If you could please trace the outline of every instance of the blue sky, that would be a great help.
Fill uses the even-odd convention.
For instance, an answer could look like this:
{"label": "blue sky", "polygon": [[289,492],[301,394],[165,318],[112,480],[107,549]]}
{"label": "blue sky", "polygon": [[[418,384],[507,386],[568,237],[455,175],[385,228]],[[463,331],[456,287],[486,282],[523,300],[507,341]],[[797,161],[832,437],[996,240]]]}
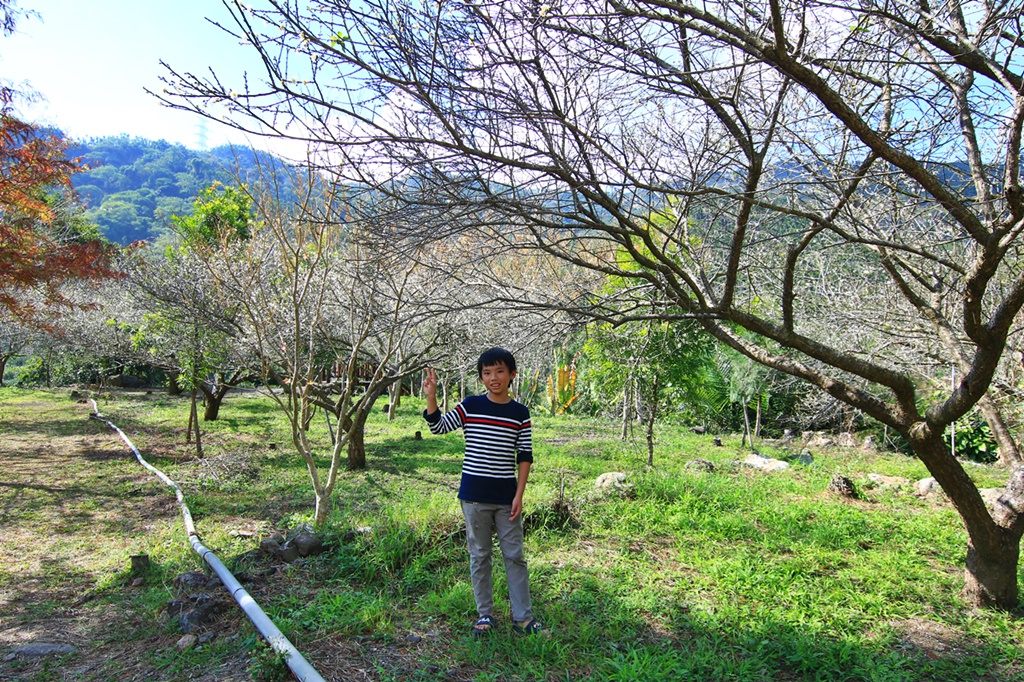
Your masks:
{"label": "blue sky", "polygon": [[[38,12],[38,17],[21,17],[16,35],[0,38],[0,78],[18,88],[35,90],[44,100],[40,103],[18,106],[22,117],[35,123],[55,125],[76,138],[125,134],[180,143],[191,148],[198,147],[199,116],[165,107],[143,89],[161,90],[162,59],[182,71],[204,72],[211,66],[228,82],[238,82],[245,69],[253,70],[255,57],[233,38],[206,21],[206,17],[229,22],[227,12],[219,0],[20,0],[18,7]],[[232,143],[267,147],[265,141],[249,140],[215,122],[207,122],[207,146]]]}

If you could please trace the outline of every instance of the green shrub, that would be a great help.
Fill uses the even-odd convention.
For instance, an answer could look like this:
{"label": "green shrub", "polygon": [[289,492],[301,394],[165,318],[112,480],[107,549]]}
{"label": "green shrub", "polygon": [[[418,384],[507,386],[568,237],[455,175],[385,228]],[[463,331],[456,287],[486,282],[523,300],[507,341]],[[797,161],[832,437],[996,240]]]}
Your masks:
{"label": "green shrub", "polygon": [[[990,463],[998,460],[998,447],[987,423],[982,419],[973,419],[965,424],[958,424],[955,433],[955,454],[959,457],[982,463]],[[946,442],[948,446],[953,447],[953,434],[950,430],[946,435]]]}

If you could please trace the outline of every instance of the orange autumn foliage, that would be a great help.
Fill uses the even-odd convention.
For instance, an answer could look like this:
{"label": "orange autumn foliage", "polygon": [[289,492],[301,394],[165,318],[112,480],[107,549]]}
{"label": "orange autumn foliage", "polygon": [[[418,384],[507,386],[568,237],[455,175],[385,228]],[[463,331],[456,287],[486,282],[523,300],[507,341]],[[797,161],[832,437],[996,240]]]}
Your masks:
{"label": "orange autumn foliage", "polygon": [[25,322],[38,322],[38,301],[50,308],[72,305],[70,301],[61,291],[61,285],[74,280],[94,281],[119,276],[111,263],[116,248],[57,215],[47,196],[54,191],[70,188],[70,174],[80,169],[78,161],[66,157],[66,143],[55,135],[43,133],[34,126],[18,119],[6,111],[0,111],[0,315],[6,312]]}

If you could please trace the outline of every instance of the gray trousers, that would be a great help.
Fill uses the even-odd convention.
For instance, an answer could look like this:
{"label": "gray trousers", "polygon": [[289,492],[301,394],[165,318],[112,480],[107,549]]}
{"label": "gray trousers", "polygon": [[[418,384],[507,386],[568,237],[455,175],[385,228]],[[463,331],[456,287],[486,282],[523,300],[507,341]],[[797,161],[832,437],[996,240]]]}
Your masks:
{"label": "gray trousers", "polygon": [[467,543],[470,559],[470,574],[478,614],[487,615],[493,612],[492,558],[493,536],[496,531],[505,567],[513,620],[519,622],[528,621],[533,618],[527,567],[524,553],[522,515],[510,522],[511,506],[461,501],[467,529]]}

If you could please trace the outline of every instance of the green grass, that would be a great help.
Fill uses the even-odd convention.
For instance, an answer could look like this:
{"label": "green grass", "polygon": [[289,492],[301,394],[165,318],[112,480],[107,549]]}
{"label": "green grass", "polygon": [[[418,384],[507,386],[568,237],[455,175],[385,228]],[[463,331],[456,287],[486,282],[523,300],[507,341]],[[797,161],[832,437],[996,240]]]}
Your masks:
{"label": "green grass", "polygon": [[[445,679],[445,670],[459,670],[457,680],[1012,680],[1024,676],[1024,623],[1020,614],[972,610],[959,599],[966,536],[951,506],[865,485],[867,472],[919,479],[928,475],[919,461],[901,455],[838,450],[814,453],[815,463],[775,475],[751,471],[735,464],[747,454],[727,435],[721,448],[681,428],[659,427],[654,469],[646,468],[646,443],[619,442],[614,425],[602,420],[535,415],[535,462],[526,499],[527,547],[535,609],[550,631],[548,637],[520,638],[510,633],[501,560],[495,562],[496,603],[502,626],[488,640],[474,641],[468,633],[474,610],[457,501],[461,436],[429,436],[417,400],[407,398],[391,424],[377,410],[367,428],[368,469],[341,474],[327,527],[329,552],[284,570],[259,602],[313,662],[339,646],[380,680]],[[254,393],[229,395],[217,422],[203,424],[207,458],[195,461],[184,439],[188,400],[158,395],[113,396],[99,408],[131,437],[149,460],[183,486],[205,544],[240,571],[263,561],[251,553],[263,533],[311,520],[313,498],[305,467],[290,447],[285,420],[268,401]],[[112,519],[100,528],[103,537],[132,538],[101,545],[114,567],[128,553],[150,553],[162,579],[193,566],[179,529],[161,527],[141,536],[130,534],[132,519]],[[162,652],[152,665],[183,675],[208,657],[237,655],[237,643],[184,659]],[[632,487],[627,497],[598,498],[591,493],[596,476],[608,471],[626,472]],[[851,502],[826,493],[827,482],[837,470],[859,482],[865,499]],[[81,525],[102,516],[102,498],[81,506],[58,525],[72,537]],[[98,425],[58,420],[32,427],[59,436]],[[106,493],[122,497],[167,494],[141,480]],[[156,589],[132,597],[139,612],[154,611],[167,597]],[[968,468],[982,486],[999,485],[1005,474],[989,467]],[[0,423],[27,394],[0,390]],[[18,510],[42,521],[56,521],[41,492],[31,509]],[[119,599],[117,574],[96,580],[93,588]],[[712,460],[717,471],[705,474],[683,466],[696,456]],[[132,467],[131,460],[97,460],[97,477],[111,467]],[[327,432],[321,415],[310,430],[326,452]],[[404,644],[408,632],[428,634],[420,650]],[[574,522],[567,524],[558,498],[563,484]],[[59,581],[72,567],[55,563],[45,579]]]}

